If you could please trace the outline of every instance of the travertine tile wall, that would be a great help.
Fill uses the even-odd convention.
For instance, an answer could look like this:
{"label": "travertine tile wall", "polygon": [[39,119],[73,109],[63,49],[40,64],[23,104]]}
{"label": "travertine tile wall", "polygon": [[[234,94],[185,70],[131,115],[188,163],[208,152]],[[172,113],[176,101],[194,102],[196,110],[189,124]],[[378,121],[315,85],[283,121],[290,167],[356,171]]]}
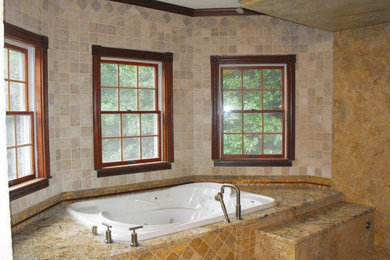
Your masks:
{"label": "travertine tile wall", "polygon": [[[48,188],[11,202],[13,214],[19,211],[64,191],[69,191],[172,178],[196,174],[310,175],[330,177],[331,150],[332,62],[332,34],[265,16],[241,17],[216,17],[194,18],[118,3],[101,0],[5,0],[5,21],[49,37],[49,119],[52,179]],[[91,44],[107,46],[174,53],[174,112],[175,162],[172,170],[127,175],[115,177],[97,178],[93,169]],[[297,54],[297,71],[296,160],[292,168],[217,168],[212,166],[210,146],[211,125],[210,80],[209,56],[220,54]]]}
{"label": "travertine tile wall", "polygon": [[[42,201],[64,191],[77,190],[180,177],[192,174],[192,88],[192,27],[187,17],[133,6],[100,0],[7,0],[6,5],[6,21],[24,28],[49,37],[49,118],[52,179],[48,188],[11,202],[13,213]],[[175,162],[172,170],[127,175],[105,178],[97,178],[93,168],[92,81],[91,73],[92,67],[91,44],[123,48],[127,48],[174,53],[174,104]]]}
{"label": "travertine tile wall", "polygon": [[[330,177],[331,158],[332,118],[332,64],[333,38],[331,33],[291,23],[267,16],[250,16],[240,17],[235,16],[231,17],[193,18],[194,44],[194,88],[193,92],[194,112],[194,173],[198,174],[279,175],[310,175],[326,177]],[[220,167],[214,167],[211,158],[211,110],[210,55],[253,55],[256,54],[297,54],[296,75],[296,159],[293,163],[293,167],[232,167],[228,168]]]}
{"label": "travertine tile wall", "polygon": [[344,31],[335,33],[334,66],[334,85],[333,130],[334,134],[332,166],[333,174],[332,184],[344,193],[348,201],[375,206],[375,243],[390,250],[390,167],[390,55],[390,23],[385,24]]}

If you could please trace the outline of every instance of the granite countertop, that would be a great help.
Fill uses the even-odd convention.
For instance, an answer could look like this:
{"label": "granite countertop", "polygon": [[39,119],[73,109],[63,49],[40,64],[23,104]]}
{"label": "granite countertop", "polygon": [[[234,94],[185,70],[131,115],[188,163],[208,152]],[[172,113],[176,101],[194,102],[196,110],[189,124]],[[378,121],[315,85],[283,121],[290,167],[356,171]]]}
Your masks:
{"label": "granite countertop", "polygon": [[[106,259],[117,258],[130,252],[133,254],[137,250],[141,252],[162,245],[170,245],[196,237],[220,228],[228,228],[235,225],[241,225],[241,221],[233,221],[229,224],[223,222],[209,225],[145,241],[141,241],[141,246],[137,248],[132,248],[129,242],[123,241],[116,241],[112,244],[108,245],[103,242],[104,236],[93,236],[89,228],[76,222],[65,210],[65,203],[50,210],[46,213],[30,223],[20,228],[16,229],[13,233],[13,241],[14,259]],[[274,198],[278,204],[275,207],[247,215],[244,217],[246,223],[272,218],[274,216],[280,216],[301,208],[301,209],[310,207],[315,204],[341,199],[341,193],[327,188],[305,187],[298,187],[292,188],[280,186],[272,187],[241,186],[242,190],[253,192]]]}

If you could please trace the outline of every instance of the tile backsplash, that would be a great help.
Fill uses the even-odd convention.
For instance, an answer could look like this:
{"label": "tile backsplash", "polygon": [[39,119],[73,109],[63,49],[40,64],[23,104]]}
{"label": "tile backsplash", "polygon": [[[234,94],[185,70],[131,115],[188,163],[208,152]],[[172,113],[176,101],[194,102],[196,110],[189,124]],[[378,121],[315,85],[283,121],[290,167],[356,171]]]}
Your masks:
{"label": "tile backsplash", "polygon": [[[5,0],[5,20],[12,24],[49,37],[49,114],[50,148],[52,178],[49,187],[11,202],[12,213],[17,212],[63,192],[174,178],[195,175],[309,175],[331,178],[332,110],[332,70],[333,34],[266,16],[190,17],[124,4],[100,0]],[[174,124],[175,162],[171,170],[98,178],[93,167],[92,72],[91,48],[92,44],[113,47],[174,53]],[[211,118],[210,55],[251,55],[256,54],[296,54],[296,159],[291,167],[214,167],[211,158]]]}

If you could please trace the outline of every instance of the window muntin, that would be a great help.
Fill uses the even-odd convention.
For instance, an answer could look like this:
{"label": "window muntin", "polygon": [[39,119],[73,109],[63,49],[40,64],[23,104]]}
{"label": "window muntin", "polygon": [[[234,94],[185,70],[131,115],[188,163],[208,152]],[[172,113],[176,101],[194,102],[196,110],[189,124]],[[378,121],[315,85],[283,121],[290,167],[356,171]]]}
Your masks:
{"label": "window muntin", "polygon": [[227,66],[221,68],[221,83],[222,115],[221,119],[222,131],[221,146],[222,158],[283,158],[285,147],[284,143],[285,129],[284,90],[285,86],[284,76],[285,66]]}
{"label": "window muntin", "polygon": [[29,104],[29,94],[33,95],[33,88],[29,88],[28,73],[29,67],[34,65],[29,63],[28,54],[28,50],[19,46],[9,44],[5,44],[4,51],[4,71],[5,81],[6,103],[7,149],[8,171],[8,178],[11,185],[35,178],[35,160],[34,155],[35,151],[34,144],[34,111],[31,111]]}
{"label": "window muntin", "polygon": [[102,59],[100,65],[101,121],[102,159],[103,166],[109,166],[125,164],[157,161],[161,161],[161,112],[159,108],[158,69],[158,64],[119,61]]}

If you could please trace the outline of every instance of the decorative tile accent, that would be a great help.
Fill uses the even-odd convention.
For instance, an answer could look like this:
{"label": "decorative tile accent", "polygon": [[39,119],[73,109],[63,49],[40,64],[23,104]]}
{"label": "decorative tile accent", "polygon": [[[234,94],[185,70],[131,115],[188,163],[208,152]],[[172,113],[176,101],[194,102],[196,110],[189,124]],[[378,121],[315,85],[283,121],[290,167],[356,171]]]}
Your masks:
{"label": "decorative tile accent", "polygon": [[77,4],[81,9],[85,9],[86,8],[88,4],[86,0],[77,0]]}
{"label": "decorative tile accent", "polygon": [[164,21],[166,22],[164,23],[170,23],[168,22],[172,19],[171,18],[169,14],[165,14],[162,16]]}
{"label": "decorative tile accent", "polygon": [[127,11],[131,8],[127,6],[129,5],[119,5],[116,9],[121,16],[122,14],[122,16],[127,13]]}
{"label": "decorative tile accent", "polygon": [[105,3],[104,9],[109,13],[111,13],[114,9],[113,5],[111,3],[107,3],[106,5]]}
{"label": "decorative tile accent", "polygon": [[99,1],[95,0],[91,3],[91,6],[94,11],[98,11],[101,7],[101,3],[100,5]]}

